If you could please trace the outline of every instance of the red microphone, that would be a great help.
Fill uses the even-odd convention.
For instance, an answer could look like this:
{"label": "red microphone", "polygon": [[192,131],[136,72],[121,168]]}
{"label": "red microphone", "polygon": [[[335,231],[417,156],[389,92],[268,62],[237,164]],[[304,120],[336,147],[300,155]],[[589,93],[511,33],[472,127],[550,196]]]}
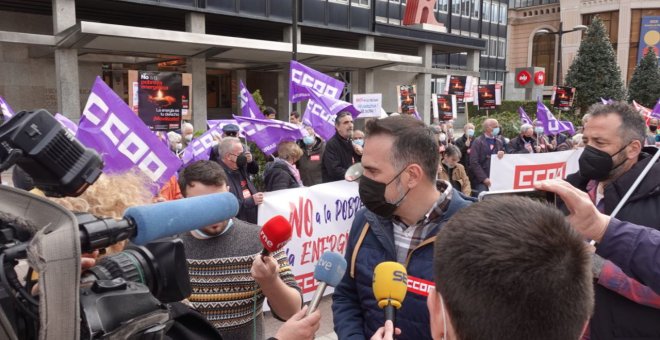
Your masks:
{"label": "red microphone", "polygon": [[263,226],[260,232],[260,240],[263,245],[262,256],[267,256],[271,253],[283,248],[292,236],[292,227],[287,219],[280,215],[276,215],[266,222]]}

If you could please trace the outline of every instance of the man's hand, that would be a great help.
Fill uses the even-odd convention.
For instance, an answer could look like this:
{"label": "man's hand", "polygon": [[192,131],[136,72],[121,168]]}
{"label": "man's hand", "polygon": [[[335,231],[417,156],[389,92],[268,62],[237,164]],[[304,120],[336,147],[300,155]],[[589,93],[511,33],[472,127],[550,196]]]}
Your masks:
{"label": "man's hand", "polygon": [[498,151],[497,156],[498,159],[502,159],[505,153],[503,152],[505,151]]}
{"label": "man's hand", "polygon": [[488,187],[490,188],[491,186],[491,180],[488,178],[487,178],[483,181],[483,185],[484,184]]}
{"label": "man's hand", "polygon": [[354,148],[355,153],[361,156],[363,152],[363,148],[360,146],[356,144],[352,144],[353,146],[353,150]]}
{"label": "man's hand", "polygon": [[398,328],[394,328],[393,322],[391,320],[387,320],[384,327],[380,327],[372,337],[371,340],[392,340],[394,335],[400,335],[402,331]]}
{"label": "man's hand", "polygon": [[319,310],[317,310],[306,317],[304,316],[309,306],[304,306],[300,311],[295,314],[280,327],[275,336],[279,340],[300,340],[313,339],[317,330],[319,329],[321,316]]}
{"label": "man's hand", "polygon": [[273,283],[279,279],[278,264],[276,260],[271,256],[265,256],[257,255],[254,260],[251,269],[251,275],[260,286],[268,285]]}
{"label": "man's hand", "polygon": [[525,148],[527,149],[529,153],[533,153],[533,150],[531,144],[525,144]]}
{"label": "man's hand", "polygon": [[535,152],[536,153],[540,153],[541,149],[541,147],[539,146],[534,146]]}
{"label": "man's hand", "polygon": [[535,188],[539,190],[553,192],[560,196],[570,213],[568,217],[570,225],[586,238],[600,242],[606,230],[610,220],[610,217],[599,212],[589,197],[587,193],[581,191],[562,179],[554,179],[535,183]]}
{"label": "man's hand", "polygon": [[259,193],[256,193],[252,196],[254,201],[255,205],[259,205],[263,203],[263,199],[264,195],[262,192],[257,192]]}

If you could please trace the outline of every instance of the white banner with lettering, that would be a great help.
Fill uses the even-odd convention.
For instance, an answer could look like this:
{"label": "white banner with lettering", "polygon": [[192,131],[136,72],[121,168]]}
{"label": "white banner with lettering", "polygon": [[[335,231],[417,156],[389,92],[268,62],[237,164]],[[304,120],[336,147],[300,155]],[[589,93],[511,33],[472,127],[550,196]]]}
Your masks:
{"label": "white banner with lettering", "polygon": [[[304,301],[310,301],[318,284],[313,277],[315,264],[325,251],[337,252],[344,255],[350,228],[356,213],[362,206],[359,196],[357,183],[344,181],[337,181],[313,186],[265,193],[264,202],[260,205],[258,215],[258,224],[262,225],[274,216],[281,215],[288,219],[293,228],[293,235],[291,240],[284,248],[296,279],[303,292]],[[333,289],[329,286],[325,291],[325,295],[332,293]]]}
{"label": "white banner with lettering", "polygon": [[523,189],[533,188],[533,184],[538,181],[555,178],[565,178],[569,174],[576,173],[579,169],[578,161],[583,149],[565,151],[545,153],[527,154],[505,154],[503,158],[499,160],[496,156],[491,157],[490,177],[492,184],[490,191],[500,190]]}

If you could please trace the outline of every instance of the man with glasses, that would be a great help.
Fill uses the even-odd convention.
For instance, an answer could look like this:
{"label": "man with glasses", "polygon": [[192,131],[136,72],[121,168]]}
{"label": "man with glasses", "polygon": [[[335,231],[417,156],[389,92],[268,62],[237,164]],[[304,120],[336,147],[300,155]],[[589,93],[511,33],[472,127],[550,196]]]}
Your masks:
{"label": "man with glasses", "polygon": [[[363,173],[359,178],[359,195],[365,207],[357,213],[351,228],[346,250],[347,272],[333,294],[333,312],[335,331],[340,339],[363,339],[371,337],[384,323],[384,315],[374,298],[372,287],[372,279],[375,266],[384,261],[395,261],[405,265],[408,275],[408,286],[414,283],[433,286],[433,242],[439,229],[455,212],[470,204],[445,181],[436,181],[439,158],[438,141],[432,129],[414,118],[403,116],[393,116],[368,122],[362,158]],[[399,339],[431,339],[425,290],[410,291],[397,313],[396,325],[402,332]]]}
{"label": "man with glasses", "polygon": [[496,155],[500,160],[505,152],[505,145],[503,140],[498,137],[501,131],[497,119],[486,119],[483,123],[483,135],[475,139],[470,149],[469,160],[469,166],[473,191],[477,196],[480,191],[488,191],[492,184],[490,178],[490,164],[491,156]]}
{"label": "man with glasses", "polygon": [[219,163],[223,168],[227,175],[228,179],[229,191],[233,193],[237,198],[239,202],[239,211],[236,218],[244,221],[256,224],[258,207],[263,201],[263,193],[257,191],[248,174],[246,164],[247,166],[248,160],[244,152],[243,145],[238,138],[232,137],[227,137],[222,139],[218,147],[220,159]]}

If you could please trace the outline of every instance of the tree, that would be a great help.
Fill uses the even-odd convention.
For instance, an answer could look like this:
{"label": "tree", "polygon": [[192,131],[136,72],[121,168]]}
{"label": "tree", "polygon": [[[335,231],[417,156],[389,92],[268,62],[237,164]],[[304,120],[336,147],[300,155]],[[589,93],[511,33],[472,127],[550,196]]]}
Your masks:
{"label": "tree", "polygon": [[625,100],[625,90],[620,71],[616,61],[615,54],[605,28],[600,18],[595,18],[591,24],[579,47],[578,53],[568,71],[565,82],[567,86],[575,87],[577,91],[574,105],[583,112],[591,105],[598,102],[601,97],[616,100]]}
{"label": "tree", "polygon": [[648,53],[645,55],[637,66],[631,79],[629,87],[629,101],[635,100],[638,103],[647,107],[653,107],[660,96],[660,69],[658,66],[658,60],[656,55],[654,49],[650,48]]}

